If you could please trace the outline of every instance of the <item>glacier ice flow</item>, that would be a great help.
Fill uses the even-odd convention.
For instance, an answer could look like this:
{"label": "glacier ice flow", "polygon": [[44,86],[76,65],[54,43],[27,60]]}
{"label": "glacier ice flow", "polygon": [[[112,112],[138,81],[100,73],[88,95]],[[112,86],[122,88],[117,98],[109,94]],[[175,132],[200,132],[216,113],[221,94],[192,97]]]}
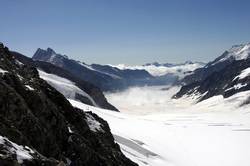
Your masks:
{"label": "glacier ice flow", "polygon": [[[250,94],[249,91],[239,93],[226,99],[221,96],[216,96],[202,102],[195,104],[187,97],[176,100],[170,97],[178,88],[174,89],[162,90],[162,87],[146,87],[142,88],[138,88],[123,92],[107,95],[107,98],[120,109],[121,113],[113,112],[89,106],[73,100],[69,99],[73,106],[80,108],[86,111],[91,111],[97,114],[108,122],[115,138],[125,155],[142,166],[238,166],[249,166],[250,162],[249,153],[250,155],[250,112],[249,106],[238,108],[241,100]],[[153,95],[154,100],[150,100],[149,94]],[[130,97],[134,97],[134,104]],[[136,112],[132,112],[134,107]],[[138,94],[142,94],[139,98]],[[124,101],[119,101],[117,98]]]}

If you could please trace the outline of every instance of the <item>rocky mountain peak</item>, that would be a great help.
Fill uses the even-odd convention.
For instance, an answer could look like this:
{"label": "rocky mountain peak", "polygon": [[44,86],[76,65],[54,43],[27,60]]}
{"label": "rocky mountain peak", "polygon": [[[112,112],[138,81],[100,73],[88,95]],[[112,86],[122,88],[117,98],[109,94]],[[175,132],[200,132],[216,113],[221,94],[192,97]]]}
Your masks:
{"label": "rocky mountain peak", "polygon": [[56,54],[56,53],[52,48],[48,47],[47,49],[47,53],[53,55],[51,54]]}
{"label": "rocky mountain peak", "polygon": [[66,55],[62,55],[55,52],[52,48],[49,47],[45,50],[44,50],[40,48],[39,47],[35,53],[32,58],[35,60],[44,61],[50,62],[57,63],[60,65],[62,65],[64,59],[65,60],[69,58]]}

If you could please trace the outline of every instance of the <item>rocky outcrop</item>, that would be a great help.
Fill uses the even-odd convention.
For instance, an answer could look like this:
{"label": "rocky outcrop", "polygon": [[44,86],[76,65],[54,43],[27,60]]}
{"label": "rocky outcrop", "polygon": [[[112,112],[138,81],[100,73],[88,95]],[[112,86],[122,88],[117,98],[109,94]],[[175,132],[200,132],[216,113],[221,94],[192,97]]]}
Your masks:
{"label": "rocky outcrop", "polygon": [[[57,91],[43,80],[39,78],[38,72],[35,67],[23,64],[15,59],[9,50],[1,44],[0,47],[0,165],[7,166],[13,166],[26,165],[35,166],[39,165],[48,166],[64,165],[81,166],[134,166],[135,164],[124,156],[120,150],[119,146],[115,143],[107,123],[96,115],[91,113],[86,113],[81,110],[72,107],[70,103]],[[98,130],[91,130],[89,122],[89,117],[93,121],[98,122],[99,126]]]}

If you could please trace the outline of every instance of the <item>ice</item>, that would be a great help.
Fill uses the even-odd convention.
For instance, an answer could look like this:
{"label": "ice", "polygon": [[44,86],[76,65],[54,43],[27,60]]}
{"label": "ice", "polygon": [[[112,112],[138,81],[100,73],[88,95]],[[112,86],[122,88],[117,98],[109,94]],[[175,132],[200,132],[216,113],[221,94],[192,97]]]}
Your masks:
{"label": "ice", "polygon": [[[162,90],[162,87],[148,87],[134,90],[126,92],[111,94],[107,97],[111,103],[115,105],[121,112],[113,112],[89,106],[73,100],[69,100],[73,106],[86,110],[94,112],[108,122],[115,139],[120,146],[124,154],[132,160],[136,162],[141,166],[234,166],[250,166],[250,160],[249,156],[250,152],[250,107],[247,105],[239,107],[250,95],[250,91],[242,92],[225,99],[221,96],[212,97],[197,104],[193,104],[192,99],[187,97],[179,99],[171,99],[171,95],[178,91],[178,87]],[[147,97],[147,93],[152,94],[151,98]]]}

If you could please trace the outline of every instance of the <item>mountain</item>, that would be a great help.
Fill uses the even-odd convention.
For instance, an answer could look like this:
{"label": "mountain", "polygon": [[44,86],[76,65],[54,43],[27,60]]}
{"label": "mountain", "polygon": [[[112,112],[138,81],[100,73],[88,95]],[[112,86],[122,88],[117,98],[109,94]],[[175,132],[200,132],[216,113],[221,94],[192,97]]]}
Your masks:
{"label": "mountain", "polygon": [[134,86],[142,86],[165,85],[169,85],[173,84],[177,82],[185,76],[189,74],[194,70],[200,67],[204,66],[204,64],[199,62],[187,62],[180,64],[169,64],[171,63],[160,64],[156,62],[151,64],[141,65],[143,66],[108,65],[93,64],[89,65],[88,64],[70,59],[65,55],[58,54],[50,48],[48,48],[45,50],[38,48],[34,55],[32,59],[36,61],[42,61],[50,63],[62,68],[70,73],[76,77],[89,82],[100,88],[101,90],[106,91],[110,91],[123,90],[129,87]]}
{"label": "mountain", "polygon": [[[250,44],[246,44],[244,45],[240,45],[234,46],[230,49],[224,52],[222,55],[206,65],[205,67],[195,70],[193,74],[185,77],[183,80],[185,85],[181,89],[173,98],[179,98],[185,96],[190,96],[194,97],[200,101],[204,100],[216,95],[222,95],[226,98],[231,96],[239,92],[250,90]],[[250,103],[250,97],[246,101],[241,104]]]}
{"label": "mountain", "polygon": [[188,62],[178,64],[168,63],[161,63],[163,64],[156,62],[152,63],[148,63],[144,65],[138,66],[129,66],[122,64],[116,65],[112,65],[110,66],[116,67],[122,70],[129,70],[127,69],[134,70],[145,70],[155,77],[156,80],[162,80],[163,83],[158,85],[174,84],[186,76],[192,73],[195,69],[203,67],[206,64],[201,62],[196,62],[186,61]]}
{"label": "mountain", "polygon": [[0,135],[0,165],[5,166],[22,166],[26,165],[33,166],[57,166],[70,165],[81,166],[85,165],[92,166],[111,166],[115,165],[126,166],[132,166],[136,165],[122,154],[119,146],[115,143],[107,122],[103,120],[96,115],[90,112],[85,112],[72,106],[65,97],[45,81],[39,77],[39,73],[35,67],[24,64],[17,60],[7,48],[0,44]]}
{"label": "mountain", "polygon": [[250,43],[247,44],[235,45],[231,47],[231,48],[227,50],[220,56],[213,61],[208,63],[207,65],[202,68],[199,68],[195,70],[192,74],[185,77],[182,81],[183,84],[189,84],[193,82],[199,81],[203,81],[205,79],[211,74],[215,72],[217,72],[223,69],[230,64],[235,61],[247,59],[249,57],[250,49]]}
{"label": "mountain", "polygon": [[42,61],[50,63],[62,68],[70,73],[76,77],[89,82],[100,88],[101,90],[105,91],[109,91],[125,89],[129,86],[141,84],[147,84],[146,80],[153,78],[147,71],[143,70],[122,70],[106,65],[97,65],[99,64],[88,65],[84,63],[70,59],[67,56],[55,53],[51,48],[46,49],[48,50],[43,50],[39,48],[35,53],[32,59],[36,61]]}
{"label": "mountain", "polygon": [[[39,69],[39,73],[44,75],[43,79],[46,79],[51,85],[52,86],[62,93],[67,98],[71,99],[75,99],[87,104],[92,105],[103,108],[105,109],[118,111],[116,108],[109,103],[108,102],[100,89],[96,86],[72,74],[68,71],[60,67],[53,65],[53,64],[41,61],[33,61],[32,59],[25,56],[17,52],[16,52],[11,51],[12,55],[20,62],[27,65],[32,66]],[[52,77],[54,78],[56,77],[58,81],[54,81],[52,82],[53,79],[48,79]]]}

